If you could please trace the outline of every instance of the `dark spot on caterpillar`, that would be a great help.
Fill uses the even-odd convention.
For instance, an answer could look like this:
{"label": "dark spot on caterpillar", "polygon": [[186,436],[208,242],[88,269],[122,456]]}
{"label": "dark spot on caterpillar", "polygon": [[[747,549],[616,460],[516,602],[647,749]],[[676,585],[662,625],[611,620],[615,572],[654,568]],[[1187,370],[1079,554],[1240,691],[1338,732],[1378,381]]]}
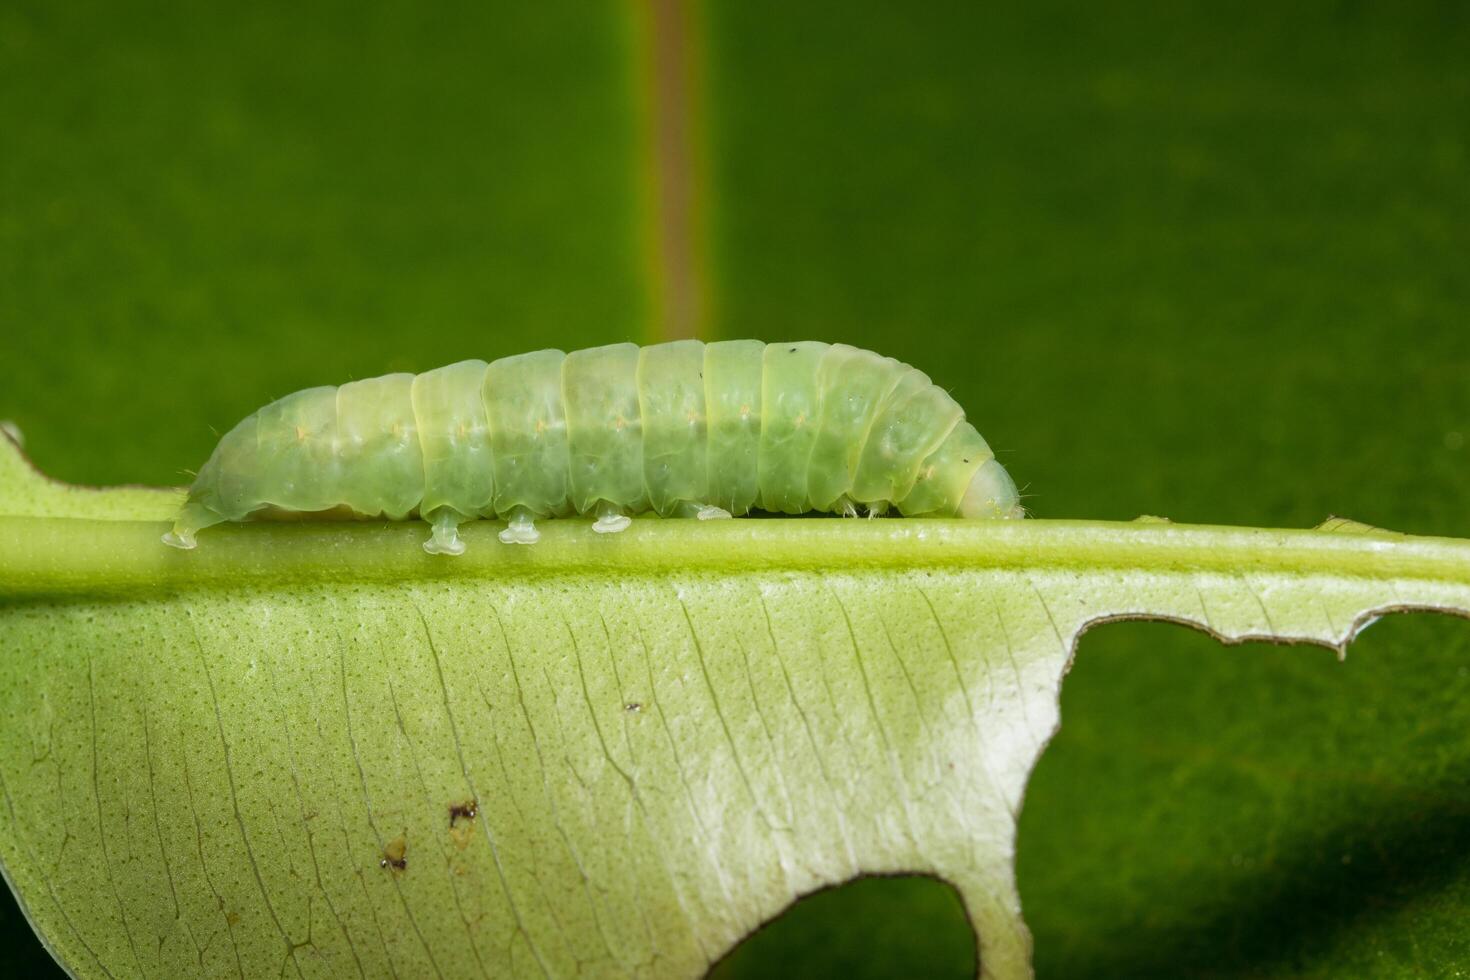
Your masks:
{"label": "dark spot on caterpillar", "polygon": [[630,702],[625,705],[625,711],[632,713],[636,713],[641,711],[643,706],[640,702]]}
{"label": "dark spot on caterpillar", "polygon": [[380,862],[380,867],[386,869],[390,868],[400,872],[406,870],[406,839],[404,835],[399,835],[385,845]]}
{"label": "dark spot on caterpillar", "polygon": [[478,811],[477,802],[472,799],[462,803],[450,805],[449,812],[450,828],[454,827],[461,818],[467,822],[475,818]]}
{"label": "dark spot on caterpillar", "polygon": [[795,347],[791,347],[790,349],[789,347],[789,352],[793,352],[791,353],[797,352],[797,348]]}
{"label": "dark spot on caterpillar", "polygon": [[963,462],[967,464],[969,461],[969,459],[964,457]]}

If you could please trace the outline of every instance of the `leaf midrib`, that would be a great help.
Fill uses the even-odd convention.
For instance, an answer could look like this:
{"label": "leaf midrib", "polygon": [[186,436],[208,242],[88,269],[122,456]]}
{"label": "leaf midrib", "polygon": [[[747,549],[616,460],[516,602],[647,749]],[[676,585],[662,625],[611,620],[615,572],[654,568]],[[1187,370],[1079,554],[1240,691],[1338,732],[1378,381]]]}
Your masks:
{"label": "leaf midrib", "polygon": [[704,522],[645,519],[619,535],[598,535],[582,520],[543,521],[541,542],[531,547],[501,545],[495,538],[498,522],[479,522],[462,529],[469,551],[461,557],[428,556],[419,548],[426,532],[420,522],[258,524],[213,528],[194,552],[178,552],[158,542],[167,525],[158,522],[0,517],[0,597],[120,594],[284,583],[415,581],[514,578],[571,574],[643,575],[695,571],[730,573],[782,570],[1005,569],[1245,574],[1326,574],[1337,578],[1426,579],[1470,585],[1470,541],[1401,535],[1120,522],[1066,521],[985,522],[913,519],[875,521],[783,519]]}

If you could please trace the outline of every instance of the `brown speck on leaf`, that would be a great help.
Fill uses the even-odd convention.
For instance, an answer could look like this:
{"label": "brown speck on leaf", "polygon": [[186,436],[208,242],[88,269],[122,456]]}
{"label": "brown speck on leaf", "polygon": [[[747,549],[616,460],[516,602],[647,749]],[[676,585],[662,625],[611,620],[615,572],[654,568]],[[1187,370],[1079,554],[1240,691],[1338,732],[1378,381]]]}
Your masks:
{"label": "brown speck on leaf", "polygon": [[636,713],[641,712],[643,705],[639,702],[628,702],[625,706],[625,711],[632,713]]}
{"label": "brown speck on leaf", "polygon": [[472,820],[476,817],[478,810],[477,801],[470,799],[461,803],[457,803],[449,805],[449,821],[451,829],[461,819],[467,822]]}
{"label": "brown speck on leaf", "polygon": [[379,867],[386,869],[390,867],[399,872],[406,870],[406,839],[404,835],[399,835],[385,845]]}

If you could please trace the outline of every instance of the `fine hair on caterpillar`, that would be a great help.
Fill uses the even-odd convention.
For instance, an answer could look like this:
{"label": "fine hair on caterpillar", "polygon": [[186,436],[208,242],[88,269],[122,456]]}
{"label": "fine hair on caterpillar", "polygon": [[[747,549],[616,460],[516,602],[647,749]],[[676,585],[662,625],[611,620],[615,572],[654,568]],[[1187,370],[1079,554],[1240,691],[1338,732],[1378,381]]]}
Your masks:
{"label": "fine hair on caterpillar", "polygon": [[543,350],[487,362],[470,359],[417,375],[397,374],[299,391],[266,405],[227,432],[203,466],[165,543],[189,550],[204,527],[267,517],[328,514],[426,520],[433,530],[423,546],[430,554],[461,555],[460,523],[487,517],[508,522],[498,537],[506,544],[533,544],[538,519],[591,514],[594,532],[618,533],[639,513],[715,520],[762,510],[783,514],[899,511],[902,515],[1014,520],[1023,516],[1014,482],[951,396],[914,367],[843,343],[685,340],[645,347],[626,343],[575,351]]}

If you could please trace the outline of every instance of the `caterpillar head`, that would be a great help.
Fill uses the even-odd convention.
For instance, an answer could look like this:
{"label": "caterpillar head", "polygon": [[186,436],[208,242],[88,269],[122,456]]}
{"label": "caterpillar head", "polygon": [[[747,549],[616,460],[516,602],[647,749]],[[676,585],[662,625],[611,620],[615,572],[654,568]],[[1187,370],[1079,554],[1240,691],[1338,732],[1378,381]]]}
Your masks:
{"label": "caterpillar head", "polygon": [[968,519],[1019,519],[1024,517],[1024,511],[1020,504],[1016,485],[1004,467],[995,458],[989,458],[974,474],[961,501],[958,516]]}

